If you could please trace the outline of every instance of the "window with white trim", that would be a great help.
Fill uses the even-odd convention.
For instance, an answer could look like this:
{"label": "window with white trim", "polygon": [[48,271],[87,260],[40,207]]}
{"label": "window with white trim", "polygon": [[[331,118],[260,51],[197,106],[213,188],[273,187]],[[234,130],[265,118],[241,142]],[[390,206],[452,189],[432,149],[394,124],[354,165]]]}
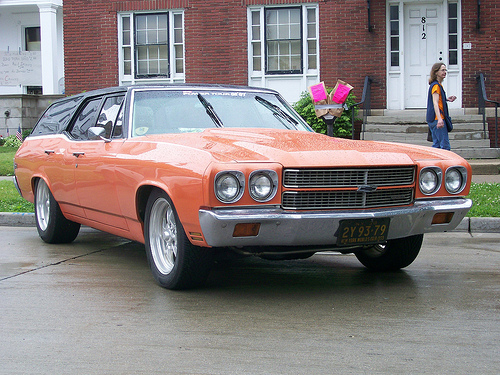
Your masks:
{"label": "window with white trim", "polygon": [[249,26],[249,54],[250,76],[283,74],[290,75],[297,75],[311,73],[315,73],[319,66],[318,59],[319,44],[318,35],[318,10],[315,4],[280,7],[250,7],[248,20]]}
{"label": "window with white trim", "polygon": [[120,84],[151,81],[184,82],[185,77],[184,70],[185,63],[184,58],[184,20],[182,11],[168,11],[170,12],[147,13],[120,13],[118,25],[119,59]]}
{"label": "window with white trim", "polygon": [[400,63],[399,57],[400,51],[400,47],[399,42],[400,38],[399,23],[399,5],[391,5],[389,9],[390,9],[390,64],[391,67],[399,67]]}
{"label": "window with white trim", "polygon": [[449,52],[449,62],[448,60],[449,65],[458,65],[458,3],[448,3],[448,30]]}

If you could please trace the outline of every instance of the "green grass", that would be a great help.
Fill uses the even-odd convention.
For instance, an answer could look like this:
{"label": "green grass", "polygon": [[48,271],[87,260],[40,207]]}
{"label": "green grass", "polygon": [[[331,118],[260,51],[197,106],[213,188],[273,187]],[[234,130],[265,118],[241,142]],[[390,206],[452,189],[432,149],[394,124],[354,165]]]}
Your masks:
{"label": "green grass", "polygon": [[470,192],[468,196],[473,202],[473,206],[469,212],[468,216],[473,217],[500,217],[500,183],[472,183]]}
{"label": "green grass", "polygon": [[9,147],[2,146],[1,148],[0,146],[0,176],[12,176],[13,174],[13,160],[15,153],[17,150],[17,148]]}
{"label": "green grass", "polygon": [[[500,217],[500,184],[496,183],[472,183],[471,190],[468,197],[472,199],[474,203],[472,208],[469,212],[467,216],[474,217]],[[5,180],[0,182],[0,212],[34,212],[33,204],[24,200],[18,193],[12,181]]]}
{"label": "green grass", "polygon": [[13,182],[11,181],[5,180],[0,182],[0,212],[27,212],[34,213],[34,208],[33,204],[27,201],[21,197],[17,191]]}
{"label": "green grass", "polygon": [[[468,215],[471,217],[500,217],[500,184],[496,183],[472,183],[470,193],[468,197],[473,200],[473,206]],[[13,182],[9,181],[0,181],[0,212],[33,212],[33,205],[20,197],[15,188]],[[13,176],[13,159],[16,149],[9,147],[0,147],[0,176]]]}

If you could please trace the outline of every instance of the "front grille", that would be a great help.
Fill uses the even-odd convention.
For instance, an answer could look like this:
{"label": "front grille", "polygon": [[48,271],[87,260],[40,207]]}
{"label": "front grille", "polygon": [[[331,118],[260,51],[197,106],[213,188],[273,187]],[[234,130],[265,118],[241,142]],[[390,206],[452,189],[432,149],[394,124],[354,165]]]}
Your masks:
{"label": "front grille", "polygon": [[[284,209],[310,210],[315,209],[332,209],[371,208],[406,205],[412,204],[414,197],[414,190],[415,168],[412,166],[406,167],[343,169],[288,169],[284,171],[283,182],[284,187],[291,190],[285,191],[282,196],[282,205]],[[361,186],[363,191],[358,190]]]}
{"label": "front grille", "polygon": [[414,181],[415,169],[412,165],[411,167],[389,168],[371,168],[349,169],[308,169],[304,170],[288,169],[284,171],[284,186],[291,188],[318,188],[341,187],[354,187],[362,185],[391,186],[411,185]]}
{"label": "front grille", "polygon": [[283,193],[282,202],[283,209],[337,209],[360,208],[369,208],[393,206],[406,205],[411,204],[413,200],[413,188],[403,188],[401,189],[385,189],[367,193],[356,191],[303,191],[299,192],[289,191]]}

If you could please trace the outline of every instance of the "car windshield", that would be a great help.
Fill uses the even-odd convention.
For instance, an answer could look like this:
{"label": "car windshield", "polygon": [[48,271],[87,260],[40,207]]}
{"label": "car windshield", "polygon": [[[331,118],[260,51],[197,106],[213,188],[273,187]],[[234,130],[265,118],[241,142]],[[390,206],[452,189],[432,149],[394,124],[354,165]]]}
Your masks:
{"label": "car windshield", "polygon": [[210,128],[222,127],[227,128],[267,128],[311,131],[300,117],[275,95],[267,93],[258,93],[239,91],[183,91],[161,90],[135,90],[133,98],[132,121],[132,136],[139,136],[153,134],[197,132]]}

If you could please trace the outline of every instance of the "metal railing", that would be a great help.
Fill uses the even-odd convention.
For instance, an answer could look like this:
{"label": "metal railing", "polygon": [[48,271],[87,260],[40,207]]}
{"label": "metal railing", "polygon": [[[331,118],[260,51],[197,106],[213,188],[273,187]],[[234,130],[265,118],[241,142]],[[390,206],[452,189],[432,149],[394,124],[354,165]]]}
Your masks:
{"label": "metal railing", "polygon": [[485,85],[485,78],[483,73],[479,73],[479,75],[475,78],[478,82],[478,113],[483,115],[483,136],[485,140],[486,138],[486,103],[491,103],[495,105],[495,148],[498,148],[498,108],[500,104],[498,101],[491,100],[487,99]]}
{"label": "metal railing", "polygon": [[362,97],[360,102],[354,104],[350,107],[351,111],[352,135],[352,139],[356,138],[355,137],[354,122],[355,118],[354,111],[355,107],[363,104],[363,120],[360,132],[360,139],[364,139],[365,126],[367,118],[367,116],[371,115],[371,83],[374,81],[369,76],[365,76]]}

